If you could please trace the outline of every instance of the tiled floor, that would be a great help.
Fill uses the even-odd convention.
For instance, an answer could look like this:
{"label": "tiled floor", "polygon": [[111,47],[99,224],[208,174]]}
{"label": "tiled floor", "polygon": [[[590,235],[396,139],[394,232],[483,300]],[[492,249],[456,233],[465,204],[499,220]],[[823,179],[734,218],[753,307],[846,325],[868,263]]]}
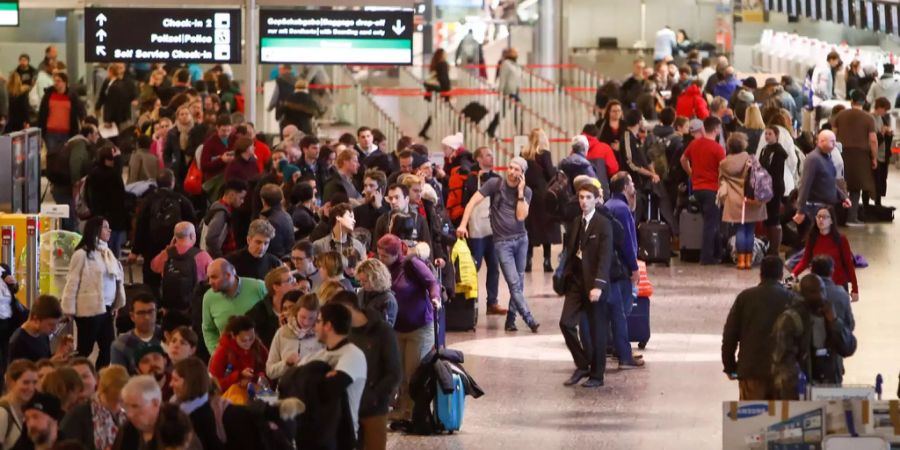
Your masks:
{"label": "tiled floor", "polygon": [[[737,399],[737,386],[723,375],[720,360],[721,330],[735,294],[758,281],[758,271],[738,271],[729,266],[707,267],[675,263],[670,267],[650,267],[650,276],[655,288],[651,309],[653,335],[645,352],[646,369],[607,373],[606,386],[595,391],[561,386],[573,368],[557,326],[562,301],[551,292],[550,275],[538,271],[527,276],[527,298],[542,326],[538,336],[522,331],[513,336],[502,331],[503,318],[482,316],[475,333],[450,333],[450,347],[466,351],[466,366],[487,393],[478,400],[467,399],[465,421],[461,432],[447,436],[418,437],[391,435],[388,447],[394,449],[692,449],[721,449],[721,401]],[[896,398],[900,353],[896,346],[900,339],[900,304],[892,291],[892,263],[900,257],[900,244],[895,239],[900,225],[882,224],[847,230],[854,252],[863,254],[872,265],[857,272],[861,286],[861,301],[854,305],[859,351],[846,361],[846,383],[872,384],[878,372],[886,376],[885,398]],[[891,186],[894,196],[886,203],[900,206],[900,183]],[[505,288],[501,280],[501,299],[506,299]]]}

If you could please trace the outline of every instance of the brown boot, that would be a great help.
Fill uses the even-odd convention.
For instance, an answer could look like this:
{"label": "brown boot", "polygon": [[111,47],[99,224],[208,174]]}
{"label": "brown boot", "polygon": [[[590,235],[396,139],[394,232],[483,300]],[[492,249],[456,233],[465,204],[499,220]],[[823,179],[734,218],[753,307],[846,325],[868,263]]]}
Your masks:
{"label": "brown boot", "polygon": [[750,270],[752,267],[752,260],[753,256],[752,253],[744,253],[744,265],[743,269],[746,270]]}
{"label": "brown boot", "polygon": [[486,314],[489,315],[506,315],[508,311],[506,308],[503,308],[497,304],[493,305],[491,305],[487,306],[486,310]]}

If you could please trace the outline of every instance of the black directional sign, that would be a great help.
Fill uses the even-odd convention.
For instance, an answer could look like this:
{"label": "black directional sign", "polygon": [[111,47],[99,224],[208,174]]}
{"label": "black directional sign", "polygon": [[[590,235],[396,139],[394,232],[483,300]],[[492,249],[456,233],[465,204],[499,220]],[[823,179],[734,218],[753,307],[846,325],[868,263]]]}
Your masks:
{"label": "black directional sign", "polygon": [[406,65],[412,64],[413,9],[369,11],[294,10],[262,9],[259,14],[260,62],[265,63],[367,64],[383,64]]}
{"label": "black directional sign", "polygon": [[239,9],[182,9],[126,8],[85,8],[85,62],[164,62],[187,63],[241,63],[241,15]]}

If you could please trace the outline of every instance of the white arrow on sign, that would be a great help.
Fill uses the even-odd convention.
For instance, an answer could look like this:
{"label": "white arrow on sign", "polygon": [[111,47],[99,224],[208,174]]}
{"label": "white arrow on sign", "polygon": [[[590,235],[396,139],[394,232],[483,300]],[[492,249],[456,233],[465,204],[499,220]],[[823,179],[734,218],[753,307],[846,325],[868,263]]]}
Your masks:
{"label": "white arrow on sign", "polygon": [[405,28],[404,24],[403,26],[400,19],[397,19],[396,23],[393,25],[391,29],[395,32],[395,34],[399,35],[403,33],[405,29]]}
{"label": "white arrow on sign", "polygon": [[96,47],[96,54],[99,56],[106,56],[105,46],[101,46],[99,45],[97,46]]}
{"label": "white arrow on sign", "polygon": [[96,36],[100,42],[103,42],[106,37],[107,37],[107,33],[102,29],[100,29],[96,32]]}
{"label": "white arrow on sign", "polygon": [[102,27],[107,20],[107,18],[102,12],[98,14],[95,19],[98,23]]}

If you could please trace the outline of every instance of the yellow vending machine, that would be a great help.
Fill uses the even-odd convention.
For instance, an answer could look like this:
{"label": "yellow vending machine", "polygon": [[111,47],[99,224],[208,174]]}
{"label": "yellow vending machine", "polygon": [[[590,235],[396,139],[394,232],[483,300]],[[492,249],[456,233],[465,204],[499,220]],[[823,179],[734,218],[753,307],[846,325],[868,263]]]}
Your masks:
{"label": "yellow vending machine", "polygon": [[[30,307],[31,302],[40,294],[40,270],[39,263],[40,235],[42,231],[48,231],[52,229],[52,219],[42,217],[36,214],[14,214],[0,213],[0,230],[2,230],[3,244],[2,261],[9,265],[19,283],[19,290],[16,297],[25,307]],[[28,247],[33,247],[32,253],[28,252]],[[10,245],[6,245],[8,240]]]}

